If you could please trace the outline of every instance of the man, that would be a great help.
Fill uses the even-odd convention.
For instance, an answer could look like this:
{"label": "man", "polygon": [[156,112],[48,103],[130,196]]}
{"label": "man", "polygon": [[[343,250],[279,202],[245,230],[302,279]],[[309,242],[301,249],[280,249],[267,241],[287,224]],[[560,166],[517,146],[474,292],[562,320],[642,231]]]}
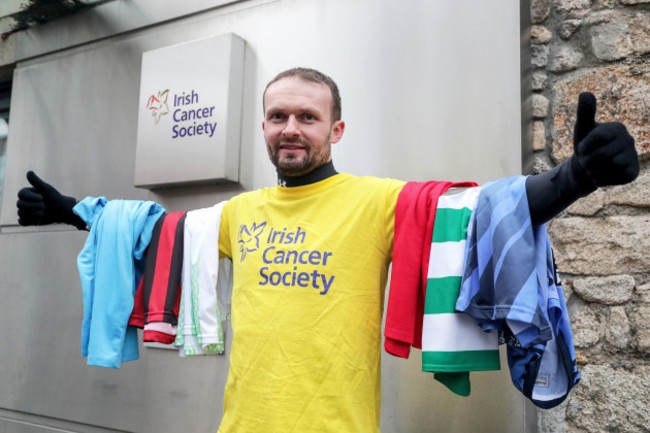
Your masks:
{"label": "man", "polygon": [[[336,172],[331,160],[331,144],[339,141],[345,131],[338,88],[330,78],[313,69],[295,68],[278,74],[265,88],[263,130],[269,156],[278,173],[278,186],[241,194],[224,204],[219,237],[220,255],[232,258],[235,280],[232,298],[233,343],[220,432],[305,432],[379,432],[381,320],[388,267],[391,263],[395,205],[404,181],[368,177],[360,178]],[[533,224],[542,224],[574,201],[601,186],[630,182],[637,176],[639,168],[633,139],[620,123],[601,124],[595,123],[595,99],[589,94],[581,96],[574,139],[575,153],[567,162],[544,174],[529,177],[526,185]],[[71,209],[77,201],[60,193],[31,173],[27,175],[32,186],[19,192],[18,211],[22,225],[64,222],[85,228]]]}

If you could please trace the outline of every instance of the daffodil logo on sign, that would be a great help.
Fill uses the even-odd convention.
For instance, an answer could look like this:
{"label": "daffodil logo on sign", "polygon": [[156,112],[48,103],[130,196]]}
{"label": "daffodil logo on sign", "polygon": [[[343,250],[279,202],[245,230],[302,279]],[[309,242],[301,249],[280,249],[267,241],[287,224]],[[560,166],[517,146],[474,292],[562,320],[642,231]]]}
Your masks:
{"label": "daffodil logo on sign", "polygon": [[159,91],[157,95],[152,95],[148,98],[147,102],[146,107],[151,113],[157,125],[161,117],[169,113],[169,107],[167,101],[169,93],[169,88],[161,92]]}

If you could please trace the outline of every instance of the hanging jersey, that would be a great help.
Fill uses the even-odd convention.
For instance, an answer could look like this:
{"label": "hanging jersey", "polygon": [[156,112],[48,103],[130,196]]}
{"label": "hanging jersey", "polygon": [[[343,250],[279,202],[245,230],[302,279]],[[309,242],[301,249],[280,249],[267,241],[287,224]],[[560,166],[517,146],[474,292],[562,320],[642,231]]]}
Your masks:
{"label": "hanging jersey", "polygon": [[222,208],[225,201],[211,207],[188,212],[185,222],[182,279],[182,294],[175,345],[178,349],[181,356],[220,354],[224,352],[224,332],[222,321],[225,317],[225,301],[219,301],[219,292],[229,292],[232,283],[231,272],[231,263],[229,259],[219,259],[218,242]]}
{"label": "hanging jersey", "polygon": [[556,282],[550,244],[545,225],[531,227],[524,176],[515,176],[486,184],[482,188],[477,207],[470,221],[471,232],[469,237],[465,269],[456,308],[476,318],[485,330],[498,329],[508,346],[508,360],[513,384],[538,407],[551,408],[562,402],[580,378],[577,368],[570,325],[561,288]]}
{"label": "hanging jersey", "polygon": [[134,303],[134,307],[129,324],[144,329],[143,336],[143,342],[157,342],[163,344],[172,344],[175,338],[180,296],[180,284],[182,265],[184,223],[186,216],[186,212],[173,212],[162,216],[157,221],[152,234],[152,239],[149,245],[144,274],[137,289]]}
{"label": "hanging jersey", "polygon": [[421,349],[422,319],[424,308],[424,294],[426,282],[426,272],[436,206],[439,196],[452,186],[452,182],[407,182],[399,193],[395,210],[395,218],[393,259],[386,319],[384,347],[387,353],[399,357],[408,358],[411,346]]}
{"label": "hanging jersey", "polygon": [[455,308],[460,288],[463,268],[468,224],[471,215],[476,206],[480,188],[476,187],[454,192],[450,190],[439,198],[437,207],[429,257],[422,339],[422,371],[435,372],[434,377],[457,394],[465,396],[470,394],[469,371],[496,370],[500,369],[497,332],[488,333],[482,331],[475,319],[466,314],[457,312]]}
{"label": "hanging jersey", "polygon": [[139,357],[137,334],[136,328],[127,325],[133,308],[133,301],[137,283],[140,279],[144,267],[145,253],[150,241],[154,224],[164,212],[164,208],[153,202],[118,200],[107,201],[104,197],[96,198],[88,197],[79,203],[73,209],[91,228],[83,248],[77,259],[83,293],[84,317],[82,325],[82,355],[87,357],[87,364],[105,367],[119,368],[122,362],[133,360]]}

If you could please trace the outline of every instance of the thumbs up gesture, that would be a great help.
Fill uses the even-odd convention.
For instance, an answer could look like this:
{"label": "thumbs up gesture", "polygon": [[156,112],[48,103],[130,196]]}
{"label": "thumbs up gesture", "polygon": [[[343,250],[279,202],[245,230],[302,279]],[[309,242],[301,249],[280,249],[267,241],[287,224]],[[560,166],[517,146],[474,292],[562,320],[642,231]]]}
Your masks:
{"label": "thumbs up gesture", "polygon": [[45,182],[32,171],[27,171],[27,180],[33,186],[23,188],[19,191],[17,205],[19,218],[18,223],[23,226],[38,225],[45,225],[53,223],[64,223],[72,225],[83,230],[86,226],[85,222],[72,211],[77,202],[75,198],[62,195],[60,192],[51,185]]}
{"label": "thumbs up gesture", "polygon": [[571,167],[579,181],[583,186],[591,185],[591,190],[601,186],[625,184],[631,182],[638,176],[639,170],[638,156],[634,144],[634,140],[622,123],[618,122],[599,123],[595,121],[596,109],[596,98],[591,92],[580,93],[577,110],[577,118],[574,130],[574,155],[571,159]]}

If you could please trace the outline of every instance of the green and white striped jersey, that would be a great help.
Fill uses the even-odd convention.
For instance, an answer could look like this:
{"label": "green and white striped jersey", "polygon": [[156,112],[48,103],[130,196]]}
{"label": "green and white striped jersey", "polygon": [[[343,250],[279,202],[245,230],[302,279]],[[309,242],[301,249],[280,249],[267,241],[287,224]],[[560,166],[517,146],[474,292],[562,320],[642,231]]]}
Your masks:
{"label": "green and white striped jersey", "polygon": [[456,312],[455,307],[462,279],[468,224],[472,213],[477,203],[480,187],[473,188],[450,190],[439,198],[436,213],[429,260],[423,325],[422,348],[423,371],[434,372],[434,377],[458,395],[466,396],[470,394],[469,371],[500,370],[497,332],[487,333],[481,330],[475,319],[463,313]]}

